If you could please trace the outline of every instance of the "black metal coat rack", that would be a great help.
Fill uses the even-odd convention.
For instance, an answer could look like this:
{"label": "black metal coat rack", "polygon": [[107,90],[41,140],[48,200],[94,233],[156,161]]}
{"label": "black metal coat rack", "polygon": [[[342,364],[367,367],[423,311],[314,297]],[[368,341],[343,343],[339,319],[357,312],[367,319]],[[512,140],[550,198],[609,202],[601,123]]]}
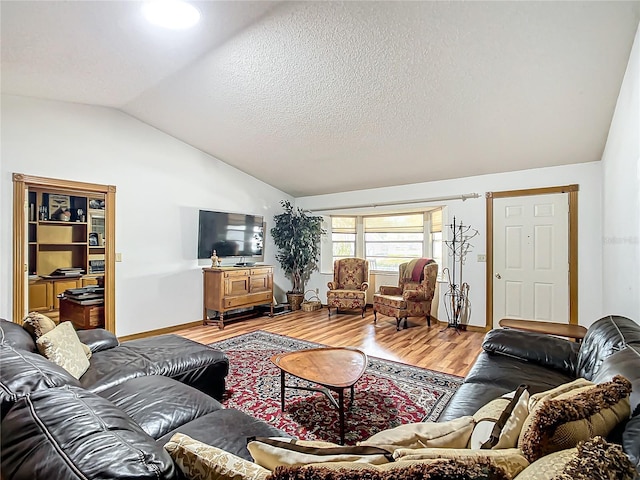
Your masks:
{"label": "black metal coat rack", "polygon": [[456,223],[456,218],[453,216],[453,223],[447,226],[451,229],[450,240],[444,241],[449,250],[449,255],[452,259],[451,268],[444,268],[442,273],[447,275],[448,289],[444,296],[445,298],[445,309],[448,319],[448,324],[446,328],[454,328],[458,334],[461,327],[461,320],[463,312],[468,309],[469,303],[468,294],[470,286],[462,281],[462,268],[466,260],[466,255],[473,248],[469,241],[480,233],[477,230],[473,229],[468,225],[464,225],[462,222]]}

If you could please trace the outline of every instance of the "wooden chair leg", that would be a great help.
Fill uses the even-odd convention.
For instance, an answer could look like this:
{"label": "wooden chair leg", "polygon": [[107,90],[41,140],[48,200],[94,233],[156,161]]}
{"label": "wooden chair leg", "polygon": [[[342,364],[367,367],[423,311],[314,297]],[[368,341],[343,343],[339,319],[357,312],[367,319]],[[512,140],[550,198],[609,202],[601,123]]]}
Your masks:
{"label": "wooden chair leg", "polygon": [[377,312],[375,308],[375,306],[373,311],[374,317],[374,324],[378,323],[377,322]]}
{"label": "wooden chair leg", "polygon": [[400,317],[396,317],[397,322],[396,329],[398,331],[400,331],[400,323],[402,319]]}
{"label": "wooden chair leg", "polygon": [[407,329],[408,327],[408,318],[406,317],[404,317],[404,327],[402,328]]}
{"label": "wooden chair leg", "polygon": [[366,309],[366,304],[365,304],[362,309],[362,313],[361,318],[364,318]]}
{"label": "wooden chair leg", "polygon": [[428,327],[432,326],[431,325],[431,316],[432,315],[428,314],[426,316]]}

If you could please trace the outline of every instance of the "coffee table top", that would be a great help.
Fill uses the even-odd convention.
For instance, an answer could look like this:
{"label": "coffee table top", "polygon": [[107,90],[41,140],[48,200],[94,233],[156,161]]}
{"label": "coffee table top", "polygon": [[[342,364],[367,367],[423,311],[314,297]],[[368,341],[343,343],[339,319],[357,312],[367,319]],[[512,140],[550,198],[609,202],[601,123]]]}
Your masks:
{"label": "coffee table top", "polygon": [[366,354],[358,349],[343,347],[323,347],[282,353],[271,357],[271,361],[283,371],[300,378],[331,388],[347,388],[355,384],[361,377],[365,371],[368,363]]}

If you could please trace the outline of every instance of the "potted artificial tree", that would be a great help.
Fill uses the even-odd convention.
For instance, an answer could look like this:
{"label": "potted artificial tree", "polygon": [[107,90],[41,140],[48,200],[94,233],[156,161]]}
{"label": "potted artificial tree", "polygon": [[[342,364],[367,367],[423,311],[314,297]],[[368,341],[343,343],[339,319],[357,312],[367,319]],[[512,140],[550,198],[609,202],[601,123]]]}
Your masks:
{"label": "potted artificial tree", "polygon": [[324,231],[322,227],[322,216],[309,216],[300,208],[295,209],[289,201],[282,200],[281,204],[285,211],[281,214],[275,215],[274,220],[275,225],[270,231],[278,250],[276,257],[286,276],[292,280],[292,290],[286,294],[291,310],[298,310],[304,298],[304,284],[309,278],[312,272],[318,269],[318,265],[320,250],[320,238]]}

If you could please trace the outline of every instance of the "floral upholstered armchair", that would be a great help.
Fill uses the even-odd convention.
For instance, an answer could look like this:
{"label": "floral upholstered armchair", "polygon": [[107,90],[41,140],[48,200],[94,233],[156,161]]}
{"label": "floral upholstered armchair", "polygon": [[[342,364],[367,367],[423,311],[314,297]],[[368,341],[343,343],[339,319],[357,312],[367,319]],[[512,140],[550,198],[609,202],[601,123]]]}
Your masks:
{"label": "floral upholstered armchair", "polygon": [[340,309],[349,310],[362,309],[362,318],[366,309],[366,290],[368,289],[369,271],[369,264],[366,259],[356,258],[345,258],[334,261],[334,277],[333,281],[328,283],[327,302],[329,317],[331,314],[331,308],[336,308],[336,314]]}
{"label": "floral upholstered armchair", "polygon": [[374,314],[374,323],[377,323],[377,313],[397,318],[396,328],[400,331],[400,323],[404,318],[404,328],[407,328],[407,317],[414,316],[425,316],[430,327],[431,315],[431,305],[434,297],[438,270],[438,264],[432,259],[421,258],[399,265],[399,286],[381,286],[379,293],[375,294],[373,306]]}

